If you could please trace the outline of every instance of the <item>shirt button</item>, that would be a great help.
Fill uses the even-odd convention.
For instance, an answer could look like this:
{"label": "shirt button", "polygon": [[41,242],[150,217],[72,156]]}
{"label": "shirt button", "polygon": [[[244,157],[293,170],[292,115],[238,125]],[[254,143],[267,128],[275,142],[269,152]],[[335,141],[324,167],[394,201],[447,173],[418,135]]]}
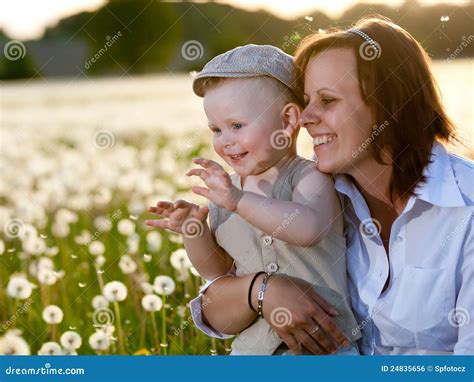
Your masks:
{"label": "shirt button", "polygon": [[399,243],[403,241],[403,238],[401,236],[397,236],[396,238],[396,242],[400,242]]}
{"label": "shirt button", "polygon": [[277,264],[272,262],[267,265],[267,269],[269,273],[273,273],[277,271],[278,270],[278,266]]}
{"label": "shirt button", "polygon": [[268,246],[272,245],[273,241],[273,237],[271,236],[264,236],[262,240],[264,246]]}

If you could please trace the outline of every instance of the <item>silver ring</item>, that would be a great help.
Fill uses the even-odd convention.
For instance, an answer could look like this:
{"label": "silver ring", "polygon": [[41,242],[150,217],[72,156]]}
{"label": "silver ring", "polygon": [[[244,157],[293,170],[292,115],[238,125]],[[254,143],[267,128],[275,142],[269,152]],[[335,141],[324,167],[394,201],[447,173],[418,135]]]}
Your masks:
{"label": "silver ring", "polygon": [[314,334],[315,333],[319,330],[319,326],[317,325],[316,324],[315,328],[310,331],[310,334]]}

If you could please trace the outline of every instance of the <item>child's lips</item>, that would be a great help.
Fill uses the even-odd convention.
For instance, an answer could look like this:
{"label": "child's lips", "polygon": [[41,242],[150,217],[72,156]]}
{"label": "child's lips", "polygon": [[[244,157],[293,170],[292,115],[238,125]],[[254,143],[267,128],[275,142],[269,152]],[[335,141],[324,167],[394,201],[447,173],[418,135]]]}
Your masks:
{"label": "child's lips", "polygon": [[243,153],[231,155],[228,155],[228,156],[233,163],[237,163],[241,161],[247,154],[247,152]]}

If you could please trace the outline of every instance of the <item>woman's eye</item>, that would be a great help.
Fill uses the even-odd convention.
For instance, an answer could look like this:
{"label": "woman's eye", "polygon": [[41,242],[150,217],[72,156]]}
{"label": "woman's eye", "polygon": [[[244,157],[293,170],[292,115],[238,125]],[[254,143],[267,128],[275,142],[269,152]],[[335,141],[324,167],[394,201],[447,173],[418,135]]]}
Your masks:
{"label": "woman's eye", "polygon": [[239,129],[243,127],[243,124],[239,123],[233,123],[232,126],[234,129]]}
{"label": "woman's eye", "polygon": [[336,99],[332,98],[324,97],[326,98],[322,98],[322,100],[321,100],[323,104],[324,105],[328,105],[334,101]]}

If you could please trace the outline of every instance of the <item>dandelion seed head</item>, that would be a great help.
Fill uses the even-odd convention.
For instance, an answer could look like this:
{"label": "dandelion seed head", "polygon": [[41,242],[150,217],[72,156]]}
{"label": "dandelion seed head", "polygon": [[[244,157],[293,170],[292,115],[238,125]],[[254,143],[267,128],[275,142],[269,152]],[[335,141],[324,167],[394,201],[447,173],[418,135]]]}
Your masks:
{"label": "dandelion seed head", "polygon": [[80,335],[77,332],[73,331],[66,331],[61,335],[60,342],[62,346],[66,349],[75,350],[81,347],[82,343],[82,339]]}
{"label": "dandelion seed head", "polygon": [[47,342],[43,344],[38,352],[38,355],[50,355],[48,356],[57,355],[61,355],[62,353],[62,349],[60,345],[56,342],[50,341],[52,342]]}
{"label": "dandelion seed head", "polygon": [[63,313],[62,309],[60,308],[56,305],[50,305],[43,309],[42,316],[44,321],[49,324],[58,324],[62,322],[64,314]]}
{"label": "dandelion seed head", "polygon": [[157,276],[154,281],[154,288],[155,292],[161,295],[169,295],[173,293],[175,289],[175,285],[176,286],[174,281],[171,277],[163,275],[164,276]]}
{"label": "dandelion seed head", "polygon": [[161,310],[163,303],[160,297],[154,294],[147,294],[142,298],[141,303],[145,311],[152,312]]}
{"label": "dandelion seed head", "polygon": [[104,288],[103,293],[105,298],[109,301],[111,302],[116,301],[120,301],[118,302],[125,300],[127,296],[127,287],[121,282],[117,281],[113,281],[108,283],[104,286]]}

